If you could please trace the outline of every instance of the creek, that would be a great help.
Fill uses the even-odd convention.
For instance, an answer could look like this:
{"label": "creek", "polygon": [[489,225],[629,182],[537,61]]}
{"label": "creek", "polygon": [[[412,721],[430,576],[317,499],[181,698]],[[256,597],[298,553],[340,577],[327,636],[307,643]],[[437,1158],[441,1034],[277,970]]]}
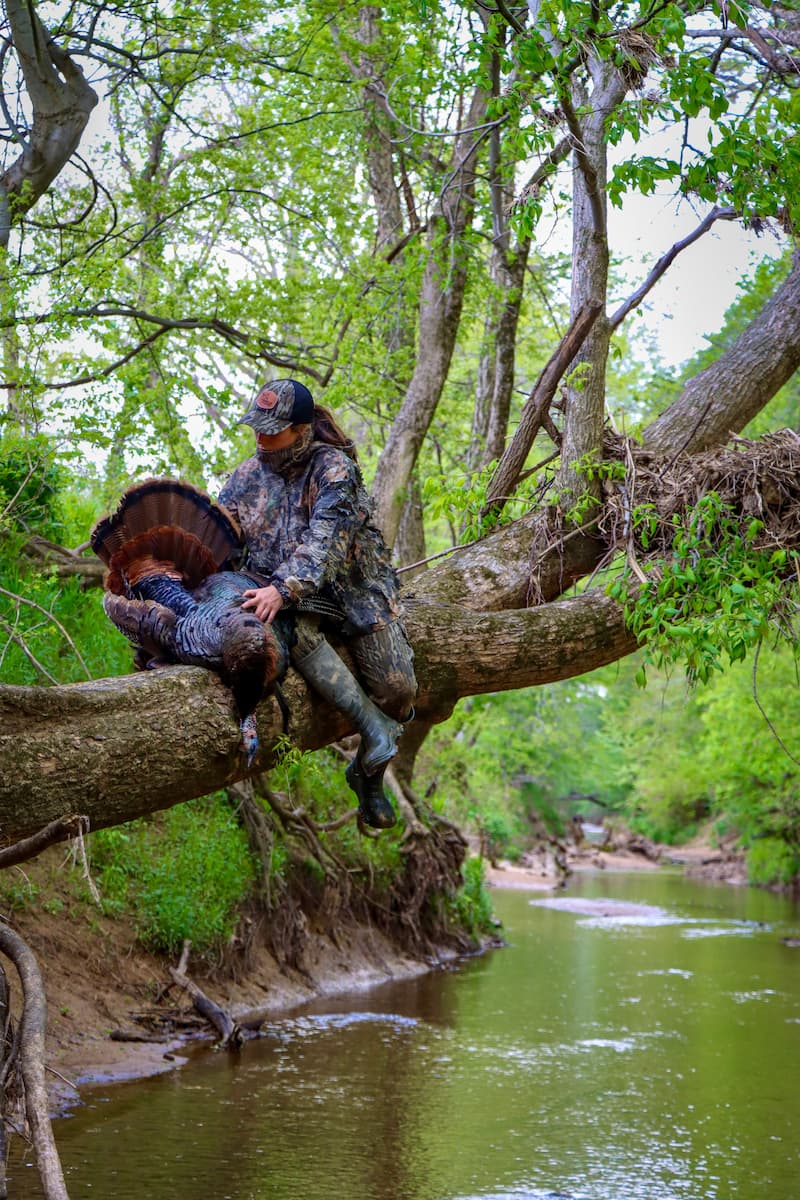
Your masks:
{"label": "creek", "polygon": [[[534,1200],[795,1200],[800,1194],[800,952],[780,940],[799,933],[800,913],[790,900],[759,891],[692,882],[671,871],[579,874],[557,895],[511,890],[492,893],[509,947],[407,981],[312,1005],[269,1023],[264,1038],[247,1043],[238,1059],[202,1048],[184,1068],[142,1082],[82,1088],[83,1104],[54,1125],[72,1200],[90,1196],[116,1200]],[[35,1168],[11,1163],[10,1196],[39,1197]]]}

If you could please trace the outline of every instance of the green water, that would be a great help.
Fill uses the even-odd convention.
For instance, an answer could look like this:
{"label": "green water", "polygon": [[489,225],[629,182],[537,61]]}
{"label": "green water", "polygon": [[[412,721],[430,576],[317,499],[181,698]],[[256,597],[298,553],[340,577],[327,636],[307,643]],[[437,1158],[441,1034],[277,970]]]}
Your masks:
{"label": "green water", "polygon": [[[311,1007],[269,1026],[269,1038],[247,1044],[238,1060],[204,1051],[182,1069],[152,1080],[83,1092],[85,1105],[55,1125],[71,1195],[135,1200],[350,1200],[447,1200],[566,1197],[590,1200],[796,1200],[800,1195],[800,950],[784,947],[779,938],[800,931],[800,912],[787,900],[751,890],[691,883],[674,874],[586,875],[571,882],[567,898],[607,897],[658,906],[650,916],[593,918],[536,903],[537,892],[495,892],[497,910],[505,924],[509,948],[413,980]],[[15,1165],[11,1197],[39,1196],[34,1170]]]}

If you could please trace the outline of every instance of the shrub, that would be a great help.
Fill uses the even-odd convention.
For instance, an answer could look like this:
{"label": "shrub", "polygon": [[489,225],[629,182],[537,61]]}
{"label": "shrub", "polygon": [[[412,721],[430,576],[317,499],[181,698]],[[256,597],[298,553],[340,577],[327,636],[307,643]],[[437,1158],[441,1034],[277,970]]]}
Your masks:
{"label": "shrub", "polygon": [[765,886],[774,884],[789,885],[800,872],[800,852],[781,838],[767,836],[755,840],[747,851],[747,867],[748,881],[753,884]]}
{"label": "shrub", "polygon": [[256,872],[245,834],[221,794],[217,794],[167,810],[152,821],[138,821],[122,827],[96,833],[93,838],[93,850],[101,892],[114,911],[126,903],[131,909],[140,939],[150,948],[165,953],[176,953],[188,937],[197,951],[210,951],[223,945],[235,931],[239,906],[253,888]]}
{"label": "shrub", "polygon": [[485,883],[485,865],[483,860],[477,857],[471,857],[466,860],[463,870],[463,885],[449,902],[449,916],[452,922],[460,927],[476,940],[482,934],[490,933],[496,925],[489,893]]}

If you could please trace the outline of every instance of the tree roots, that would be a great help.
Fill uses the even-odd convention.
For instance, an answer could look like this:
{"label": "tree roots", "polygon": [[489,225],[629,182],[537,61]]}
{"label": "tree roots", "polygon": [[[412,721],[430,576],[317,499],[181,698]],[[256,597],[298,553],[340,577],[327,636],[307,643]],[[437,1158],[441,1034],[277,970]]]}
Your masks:
{"label": "tree roots", "polygon": [[[20,979],[23,1004],[18,1036],[3,1064],[3,1083],[12,1072],[18,1070],[22,1090],[24,1115],[34,1148],[41,1181],[46,1200],[69,1200],[49,1117],[44,1062],[46,1019],[46,1003],[41,975],[34,954],[18,934],[0,922],[0,951],[13,962]],[[7,985],[4,977],[2,988],[5,999],[5,1049],[9,1048]]]}

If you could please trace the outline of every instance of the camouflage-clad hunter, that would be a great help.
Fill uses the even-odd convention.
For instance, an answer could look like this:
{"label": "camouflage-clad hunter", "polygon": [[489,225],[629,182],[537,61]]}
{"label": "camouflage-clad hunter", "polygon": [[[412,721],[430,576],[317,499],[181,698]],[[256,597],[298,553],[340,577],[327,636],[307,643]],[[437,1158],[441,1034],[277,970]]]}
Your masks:
{"label": "camouflage-clad hunter", "polygon": [[[239,465],[225,484],[218,499],[240,522],[247,548],[249,570],[265,580],[262,586],[245,591],[243,606],[270,623],[284,605],[296,611],[297,644],[291,654],[295,667],[323,697],[350,717],[361,736],[360,749],[345,774],[358,799],[361,818],[368,824],[382,829],[393,824],[396,816],[383,790],[383,773],[397,749],[397,740],[412,710],[416,689],[412,652],[401,622],[397,577],[380,532],[370,522],[370,506],[352,445],[325,409],[315,406],[309,390],[296,380],[278,380],[264,386],[239,422],[252,426],[257,436],[256,455]],[[366,693],[319,630],[321,618],[347,639]]]}

